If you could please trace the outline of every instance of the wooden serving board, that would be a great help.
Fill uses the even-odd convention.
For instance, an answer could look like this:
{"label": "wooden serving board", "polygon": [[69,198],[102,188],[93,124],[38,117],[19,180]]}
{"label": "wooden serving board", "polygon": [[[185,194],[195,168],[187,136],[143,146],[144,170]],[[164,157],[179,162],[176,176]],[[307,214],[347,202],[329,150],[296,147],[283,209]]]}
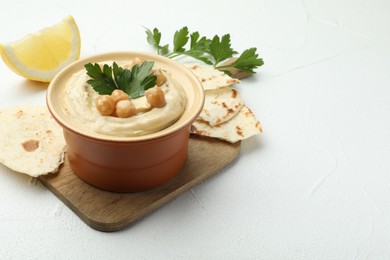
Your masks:
{"label": "wooden serving board", "polygon": [[97,230],[109,232],[120,230],[131,224],[172,200],[181,194],[214,175],[235,160],[239,154],[240,150],[240,143],[232,144],[214,139],[192,136],[190,139],[188,156],[186,164],[180,173],[174,178],[165,184],[157,188],[143,192],[129,193],[120,193],[105,191],[94,187],[86,183],[80,179],[72,172],[66,159],[58,173],[38,177],[39,181],[43,184],[62,201],[89,226]]}

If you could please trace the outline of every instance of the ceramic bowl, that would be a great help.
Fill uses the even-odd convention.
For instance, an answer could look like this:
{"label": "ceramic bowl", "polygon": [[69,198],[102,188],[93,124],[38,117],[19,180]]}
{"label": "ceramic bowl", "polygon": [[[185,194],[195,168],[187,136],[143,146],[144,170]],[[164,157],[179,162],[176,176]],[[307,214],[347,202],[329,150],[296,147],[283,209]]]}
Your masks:
{"label": "ceramic bowl", "polygon": [[[93,56],[76,61],[65,68],[53,79],[49,85],[46,98],[48,108],[55,120],[62,126],[67,146],[67,154],[69,165],[75,174],[88,183],[101,189],[118,192],[133,192],[147,190],[163,184],[177,175],[184,165],[187,157],[190,129],[192,123],[200,113],[204,103],[204,93],[200,81],[184,66],[170,59],[157,55],[139,52],[113,52]],[[110,61],[129,61],[136,57],[155,61],[156,66],[166,70],[172,74],[172,79],[184,89],[187,97],[187,103],[184,113],[175,123],[168,127],[155,133],[133,137],[119,137],[99,134],[81,125],[64,110],[64,102],[65,88],[69,78],[75,73],[85,68],[83,64]]]}

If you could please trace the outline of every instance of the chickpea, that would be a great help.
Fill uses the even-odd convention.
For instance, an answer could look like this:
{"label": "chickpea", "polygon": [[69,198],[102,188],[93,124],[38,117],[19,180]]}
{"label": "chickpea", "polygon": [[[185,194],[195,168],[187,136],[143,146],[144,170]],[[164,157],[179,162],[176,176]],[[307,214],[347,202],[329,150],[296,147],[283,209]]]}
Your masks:
{"label": "chickpea", "polygon": [[164,84],[166,80],[166,78],[162,72],[161,69],[157,69],[159,70],[155,70],[153,74],[155,77],[156,75],[156,84],[159,88],[162,84]]}
{"label": "chickpea", "polygon": [[129,68],[130,67],[131,70],[135,65],[137,65],[141,66],[144,61],[143,59],[136,57],[131,61]]}
{"label": "chickpea", "polygon": [[101,95],[96,99],[95,104],[97,109],[100,113],[100,114],[104,116],[108,116],[112,115],[115,111],[115,103],[113,98],[109,95]]}
{"label": "chickpea", "polygon": [[134,65],[138,64],[140,67],[141,65],[144,61],[143,59],[136,57],[128,63],[124,64],[123,67],[124,68],[131,70],[133,70],[131,69],[135,66]]}
{"label": "chickpea", "polygon": [[145,92],[145,96],[147,100],[148,103],[153,107],[160,108],[165,106],[166,104],[165,95],[163,91],[162,91],[160,87],[156,87],[149,89]]}
{"label": "chickpea", "polygon": [[117,117],[123,118],[127,118],[132,116],[136,114],[136,109],[132,101],[130,100],[120,100],[116,105],[116,113]]}
{"label": "chickpea", "polygon": [[111,94],[111,96],[114,100],[115,104],[121,100],[128,100],[129,98],[129,96],[123,91],[119,89],[114,90]]}

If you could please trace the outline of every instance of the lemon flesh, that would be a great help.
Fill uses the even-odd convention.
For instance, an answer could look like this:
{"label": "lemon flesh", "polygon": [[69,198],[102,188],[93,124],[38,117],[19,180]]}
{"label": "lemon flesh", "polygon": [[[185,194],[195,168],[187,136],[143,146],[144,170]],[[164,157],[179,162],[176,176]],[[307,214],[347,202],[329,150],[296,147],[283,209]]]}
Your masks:
{"label": "lemon flesh", "polygon": [[0,45],[0,50],[1,56],[5,63],[16,73],[28,79],[45,82],[49,82],[64,67],[79,58],[80,54],[80,49],[81,43],[79,29],[72,16],[67,16],[59,23],[47,28],[45,28],[35,33],[30,34],[19,40],[2,45]]}

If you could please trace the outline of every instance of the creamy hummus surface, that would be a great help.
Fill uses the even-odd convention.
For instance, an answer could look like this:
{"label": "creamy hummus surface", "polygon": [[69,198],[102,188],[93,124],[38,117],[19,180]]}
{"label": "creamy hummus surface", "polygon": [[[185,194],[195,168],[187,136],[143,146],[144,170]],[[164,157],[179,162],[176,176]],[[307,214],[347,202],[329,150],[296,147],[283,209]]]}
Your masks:
{"label": "creamy hummus surface", "polygon": [[[166,105],[161,108],[152,108],[147,101],[145,96],[132,100],[137,110],[137,114],[127,118],[122,118],[110,116],[102,116],[97,109],[95,105],[95,100],[99,95],[90,85],[85,82],[91,78],[86,74],[86,70],[81,70],[73,75],[68,81],[66,86],[64,99],[65,109],[73,118],[85,128],[101,134],[124,137],[129,136],[137,136],[149,134],[163,129],[169,126],[179,119],[186,107],[186,95],[184,91],[181,87],[173,83],[169,74],[164,72],[167,79],[165,83],[160,87],[164,92],[166,101]],[[107,62],[109,65],[113,62]]]}

